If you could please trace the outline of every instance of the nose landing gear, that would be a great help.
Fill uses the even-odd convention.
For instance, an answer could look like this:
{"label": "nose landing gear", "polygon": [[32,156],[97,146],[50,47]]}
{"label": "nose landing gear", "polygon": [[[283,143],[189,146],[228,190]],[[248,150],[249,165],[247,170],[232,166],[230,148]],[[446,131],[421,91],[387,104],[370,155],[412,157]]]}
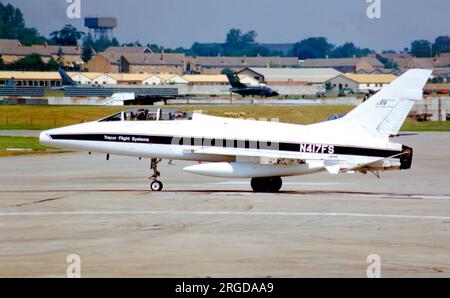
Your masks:
{"label": "nose landing gear", "polygon": [[160,191],[163,189],[163,185],[162,182],[161,182],[156,179],[160,176],[160,172],[157,170],[157,166],[161,161],[161,159],[152,158],[150,167],[153,172],[153,174],[149,179],[153,181],[150,184],[150,189],[153,191]]}

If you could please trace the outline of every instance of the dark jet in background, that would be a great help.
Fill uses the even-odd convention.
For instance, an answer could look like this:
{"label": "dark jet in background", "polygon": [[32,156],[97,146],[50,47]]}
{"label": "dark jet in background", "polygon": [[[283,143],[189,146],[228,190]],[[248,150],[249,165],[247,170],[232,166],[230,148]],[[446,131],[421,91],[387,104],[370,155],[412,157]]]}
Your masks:
{"label": "dark jet in background", "polygon": [[59,68],[58,71],[61,77],[62,82],[62,86],[75,86],[78,84],[61,68]]}
{"label": "dark jet in background", "polygon": [[280,94],[278,93],[272,89],[265,86],[248,86],[240,82],[239,78],[230,70],[225,72],[228,78],[229,82],[232,87],[230,90],[231,92],[236,93],[244,97],[247,96],[251,96],[272,97],[277,96]]}
{"label": "dark jet in background", "polygon": [[58,90],[65,91],[65,88],[69,87],[92,88],[95,86],[86,86],[79,84],[72,79],[67,73],[66,71],[59,67],[58,72],[60,75],[62,84],[58,87],[53,87],[50,89],[54,90]]}

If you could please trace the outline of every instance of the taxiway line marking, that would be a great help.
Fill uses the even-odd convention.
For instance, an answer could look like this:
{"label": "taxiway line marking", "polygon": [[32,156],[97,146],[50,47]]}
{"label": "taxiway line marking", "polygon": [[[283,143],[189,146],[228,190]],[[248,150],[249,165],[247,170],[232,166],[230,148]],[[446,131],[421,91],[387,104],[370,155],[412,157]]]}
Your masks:
{"label": "taxiway line marking", "polygon": [[17,216],[50,216],[89,215],[201,215],[225,215],[260,216],[289,216],[322,217],[348,217],[371,218],[387,218],[410,219],[437,220],[450,220],[450,216],[415,215],[387,214],[346,213],[318,212],[261,212],[253,211],[249,212],[231,211],[129,211],[123,210],[125,211],[73,211],[51,212],[47,212],[43,211],[39,212],[0,212],[0,217]]}

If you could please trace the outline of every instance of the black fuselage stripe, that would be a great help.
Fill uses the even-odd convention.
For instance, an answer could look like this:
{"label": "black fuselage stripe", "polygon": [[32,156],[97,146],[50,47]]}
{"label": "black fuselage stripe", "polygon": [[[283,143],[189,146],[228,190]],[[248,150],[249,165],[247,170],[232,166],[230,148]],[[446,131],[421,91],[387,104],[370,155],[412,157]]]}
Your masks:
{"label": "black fuselage stripe", "polygon": [[[107,134],[65,134],[63,135],[50,135],[51,139],[58,140],[93,141],[129,143],[168,145],[186,145],[203,146],[227,148],[270,150],[305,153],[314,153],[332,155],[350,155],[361,156],[382,157],[386,158],[401,153],[400,151],[394,150],[380,149],[360,147],[356,147],[333,145],[322,145],[299,143],[273,142],[248,140],[228,139],[218,139],[195,137],[154,136]],[[308,146],[311,145],[316,146],[316,151],[310,152],[302,151],[303,146]],[[333,151],[331,154],[327,148],[333,146]],[[324,146],[326,150],[321,150],[318,146]]]}

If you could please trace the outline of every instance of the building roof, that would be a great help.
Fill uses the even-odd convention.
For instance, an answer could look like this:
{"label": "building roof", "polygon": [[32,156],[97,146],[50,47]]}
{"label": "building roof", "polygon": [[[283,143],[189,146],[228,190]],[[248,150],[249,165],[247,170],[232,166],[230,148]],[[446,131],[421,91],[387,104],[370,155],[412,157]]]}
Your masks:
{"label": "building roof", "polygon": [[190,83],[228,83],[228,79],[226,75],[184,75],[183,78]]}
{"label": "building roof", "polygon": [[179,75],[173,74],[157,74],[156,76],[160,78],[165,81],[167,81],[173,79],[177,77],[179,77]]}
{"label": "building roof", "polygon": [[100,56],[105,58],[111,64],[118,64],[118,60],[120,59],[121,55],[121,54],[114,52],[103,52],[99,53],[94,57],[90,59],[94,59],[96,56]]}
{"label": "building roof", "polygon": [[0,46],[0,54],[4,55],[27,56],[33,54],[38,54],[42,56],[51,56],[58,55],[59,51],[64,55],[81,55],[82,51],[81,47],[77,46],[63,46],[47,45],[17,46]]}
{"label": "building roof", "polygon": [[360,74],[346,73],[344,76],[360,84],[379,83],[385,84],[390,83],[396,79],[397,78],[395,75],[391,74]]}
{"label": "building roof", "polygon": [[79,73],[81,74],[87,78],[91,80],[95,79],[103,75],[104,75],[104,73],[94,72],[82,72],[84,73]]}
{"label": "building roof", "polygon": [[436,76],[450,76],[450,67],[445,67],[443,68],[435,68],[433,71],[433,75]]}
{"label": "building roof", "polygon": [[450,83],[444,83],[442,84],[426,84],[426,85],[424,89],[433,90],[450,90]]}
{"label": "building roof", "polygon": [[188,59],[190,63],[199,66],[206,67],[227,68],[225,67],[233,68],[256,67],[268,67],[277,65],[282,66],[294,66],[298,65],[298,61],[297,57],[232,57],[224,57],[220,56],[214,57],[205,57],[200,56],[196,57],[191,57]]}
{"label": "building roof", "polygon": [[16,47],[21,46],[21,44],[19,40],[15,39],[0,39],[0,47]]}
{"label": "building roof", "polygon": [[401,68],[409,69],[416,68],[428,69],[439,68],[450,67],[450,53],[443,53],[436,57],[422,58],[413,57],[399,58],[393,58],[392,60]]}
{"label": "building roof", "polygon": [[136,54],[126,53],[121,56],[130,64],[133,65],[184,65],[185,59],[185,54],[167,53],[154,53]]}
{"label": "building roof", "polygon": [[123,73],[108,73],[108,75],[117,81],[139,82],[143,81],[150,77],[155,76],[152,74],[143,74]]}
{"label": "building roof", "polygon": [[122,47],[109,47],[104,51],[108,53],[112,52],[120,54],[129,53],[152,53],[152,52],[148,47],[144,46],[126,46]]}
{"label": "building roof", "polygon": [[356,72],[356,73],[361,74],[393,74],[398,70],[396,69],[378,68],[374,68],[372,69],[361,69]]}
{"label": "building roof", "polygon": [[394,58],[392,59],[395,64],[397,64],[400,68],[409,69],[417,68],[426,69],[433,69],[434,65],[433,64],[433,59],[431,58],[424,58],[408,57],[406,58]]}
{"label": "building roof", "polygon": [[239,72],[241,72],[247,69],[263,76],[266,82],[284,82],[293,81],[300,82],[319,83],[323,83],[336,76],[342,73],[332,68],[247,68]]}
{"label": "building roof", "polygon": [[259,45],[268,49],[272,51],[276,51],[281,52],[286,55],[288,55],[292,50],[294,46],[294,43],[259,43]]}
{"label": "building roof", "polygon": [[61,78],[58,72],[48,72],[26,71],[0,71],[0,79],[2,80],[6,80],[14,78],[14,79],[19,80],[60,80]]}
{"label": "building roof", "polygon": [[331,67],[331,68],[338,67],[356,67],[360,62],[365,61],[374,67],[378,67],[383,68],[384,66],[379,60],[374,57],[363,57],[361,58],[335,58],[313,59],[308,59],[304,61],[301,65],[301,67],[309,68],[313,68],[318,67],[316,68]]}
{"label": "building roof", "polygon": [[434,67],[438,68],[449,67],[450,67],[450,53],[442,53],[437,57],[433,58],[433,63]]}
{"label": "building roof", "polygon": [[411,54],[407,53],[383,53],[378,55],[382,57],[383,58],[387,59],[402,58],[407,58],[411,57]]}

